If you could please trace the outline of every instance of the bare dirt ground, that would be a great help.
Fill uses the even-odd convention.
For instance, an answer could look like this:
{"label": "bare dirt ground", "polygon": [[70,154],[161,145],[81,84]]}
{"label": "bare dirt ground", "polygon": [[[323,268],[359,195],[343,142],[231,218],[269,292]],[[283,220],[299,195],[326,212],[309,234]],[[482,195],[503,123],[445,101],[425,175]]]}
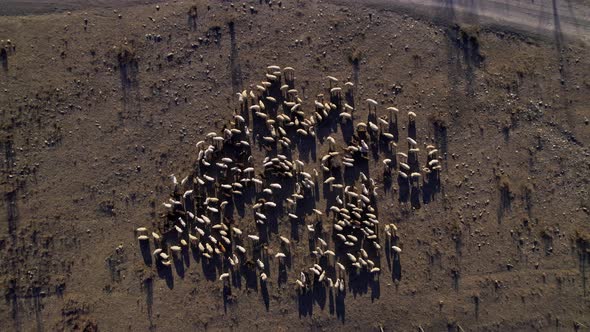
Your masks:
{"label": "bare dirt ground", "polygon": [[[86,7],[65,1],[42,8],[0,6],[0,86],[3,211],[0,215],[0,283],[5,300],[0,302],[0,330],[14,331],[233,330],[298,330],[473,331],[549,331],[588,330],[590,323],[588,268],[590,261],[590,109],[590,63],[587,43],[563,34],[531,35],[516,30],[430,19],[421,14],[347,2],[289,1],[234,2],[200,1],[137,3]],[[389,264],[386,253],[374,258],[382,273],[358,287],[348,278],[346,294],[337,296],[330,291],[303,296],[293,284],[300,272],[315,262],[308,247],[308,233],[303,223],[295,228],[283,221],[267,245],[268,252],[278,252],[277,235],[291,237],[292,259],[286,283],[279,283],[278,261],[270,257],[267,287],[251,287],[247,280],[227,288],[201,258],[190,257],[166,271],[145,263],[134,229],[141,226],[159,229],[171,189],[169,175],[188,176],[197,158],[195,144],[211,131],[220,132],[239,105],[234,93],[260,83],[268,65],[290,66],[296,69],[296,86],[311,109],[316,95],[327,90],[326,74],[355,83],[356,122],[367,119],[366,97],[378,100],[380,116],[387,106],[397,106],[403,119],[409,110],[416,113],[418,143],[434,143],[442,153],[441,191],[429,202],[416,207],[400,200],[397,185],[384,191],[381,159],[368,159],[368,173],[380,183],[378,206],[380,224],[396,223],[402,252],[398,264]],[[235,220],[246,233],[254,233],[254,219],[249,215]],[[399,126],[399,141],[405,142],[409,128]],[[317,158],[327,151],[326,144],[317,143]],[[344,146],[340,130],[332,135]],[[320,210],[330,208],[319,201]]]}

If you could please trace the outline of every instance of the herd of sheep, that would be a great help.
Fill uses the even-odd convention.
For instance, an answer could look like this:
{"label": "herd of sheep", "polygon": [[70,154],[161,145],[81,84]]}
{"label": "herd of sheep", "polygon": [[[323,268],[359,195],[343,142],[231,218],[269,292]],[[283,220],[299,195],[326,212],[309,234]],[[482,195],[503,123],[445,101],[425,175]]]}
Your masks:
{"label": "herd of sheep", "polygon": [[[325,94],[319,94],[313,104],[305,104],[295,85],[295,69],[288,67],[268,66],[264,81],[236,95],[239,105],[229,123],[219,132],[212,132],[196,144],[196,161],[192,173],[179,181],[172,175],[173,190],[170,199],[163,203],[166,213],[157,230],[150,233],[144,226],[136,230],[139,242],[149,246],[151,237],[155,247],[153,255],[159,268],[167,268],[176,260],[182,260],[182,253],[190,250],[196,255],[219,266],[219,279],[228,287],[233,275],[245,267],[256,273],[261,283],[265,283],[270,274],[269,263],[275,261],[284,271],[296,245],[301,245],[299,234],[301,229],[308,234],[311,265],[301,271],[291,283],[304,293],[317,283],[344,292],[347,278],[352,274],[365,273],[376,278],[381,271],[380,256],[385,250],[396,261],[401,253],[396,225],[380,218],[377,204],[379,188],[396,180],[400,193],[404,187],[408,194],[419,193],[423,187],[439,188],[441,165],[437,148],[425,144],[422,161],[415,128],[416,113],[407,113],[408,135],[406,145],[399,142],[397,131],[399,110],[389,106],[380,113],[378,101],[367,98],[368,116],[365,122],[359,120],[354,102],[355,85],[348,81],[340,87],[338,78],[329,76]],[[369,175],[372,161],[383,165],[383,177],[379,182]],[[279,226],[291,224],[291,236],[280,235]],[[271,252],[270,246],[280,249]]]}

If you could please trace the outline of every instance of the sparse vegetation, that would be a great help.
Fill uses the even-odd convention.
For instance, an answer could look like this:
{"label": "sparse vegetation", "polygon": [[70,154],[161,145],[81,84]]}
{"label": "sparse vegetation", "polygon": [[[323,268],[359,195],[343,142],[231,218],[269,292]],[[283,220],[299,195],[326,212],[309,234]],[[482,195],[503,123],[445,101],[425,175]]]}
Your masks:
{"label": "sparse vegetation", "polygon": [[[400,11],[396,1],[276,1],[215,1],[71,0],[33,1],[7,0],[0,7],[0,135],[2,208],[0,230],[0,284],[4,301],[0,301],[0,329],[10,331],[91,330],[111,331],[200,330],[364,330],[372,327],[386,331],[565,330],[590,326],[584,307],[588,294],[589,139],[587,115],[590,68],[588,46],[569,41],[565,26],[589,20],[581,14],[572,20],[565,2],[556,1],[558,17],[548,7],[549,29],[560,18],[563,35],[549,33],[546,40],[505,27],[487,24],[478,14],[452,10],[469,2],[447,1],[433,15],[415,15],[414,6]],[[43,15],[6,16],[23,11],[12,4],[45,9]],[[452,26],[463,17],[478,24]],[[177,174],[178,193],[174,190],[170,174]]]}

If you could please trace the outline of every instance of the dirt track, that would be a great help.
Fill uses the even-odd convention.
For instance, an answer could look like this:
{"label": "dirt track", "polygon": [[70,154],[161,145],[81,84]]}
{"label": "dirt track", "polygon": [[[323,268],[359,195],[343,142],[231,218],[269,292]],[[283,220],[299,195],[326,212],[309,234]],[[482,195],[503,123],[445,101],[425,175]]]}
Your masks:
{"label": "dirt track", "polygon": [[[448,1],[426,0],[398,0],[394,1],[380,0],[365,0],[363,4],[386,10],[405,11],[423,15],[428,18],[445,22],[471,24],[515,31],[520,31],[531,34],[548,36],[554,39],[561,39],[567,37],[582,40],[588,43],[590,39],[590,8],[588,2],[571,0],[564,1],[550,0],[539,0],[535,1],[519,0],[515,1],[505,0],[470,0]],[[335,3],[351,4],[351,0],[334,0]]]}
{"label": "dirt track", "polygon": [[[24,17],[0,16],[0,39],[10,39],[0,62],[1,147],[5,157],[1,181],[4,199],[0,233],[0,279],[5,299],[0,305],[0,322],[10,330],[211,330],[248,329],[269,330],[308,329],[379,330],[486,330],[501,331],[585,329],[590,326],[588,288],[590,138],[588,100],[590,64],[586,45],[566,38],[550,41],[513,31],[469,24],[450,25],[373,6],[284,1],[283,8],[250,2],[246,6],[199,2],[196,21],[186,15],[192,3],[133,5],[117,8],[97,8]],[[385,255],[381,256],[382,275],[364,288],[351,288],[345,297],[321,296],[301,297],[292,283],[312,262],[304,226],[295,229],[301,240],[293,242],[294,253],[287,284],[278,283],[278,263],[271,259],[267,296],[258,288],[233,285],[229,297],[201,260],[189,259],[166,273],[144,263],[134,231],[139,225],[157,229],[165,211],[161,204],[170,196],[170,173],[183,177],[193,169],[195,143],[212,130],[220,131],[238,105],[234,93],[262,80],[266,65],[294,66],[298,87],[309,101],[327,88],[326,74],[355,82],[359,119],[367,119],[366,97],[416,114],[419,142],[432,142],[445,152],[440,195],[417,210],[399,200],[399,191],[379,191],[379,222],[398,224],[402,251],[400,271],[389,265]],[[380,160],[368,163],[371,176],[382,182]],[[123,68],[120,55],[123,49],[132,50],[131,65]],[[250,216],[238,220],[245,231],[254,231]],[[290,227],[280,224],[278,233],[290,237]],[[277,253],[276,233],[267,247]],[[400,127],[400,141],[407,137],[407,128]],[[319,153],[327,146],[318,144]]]}

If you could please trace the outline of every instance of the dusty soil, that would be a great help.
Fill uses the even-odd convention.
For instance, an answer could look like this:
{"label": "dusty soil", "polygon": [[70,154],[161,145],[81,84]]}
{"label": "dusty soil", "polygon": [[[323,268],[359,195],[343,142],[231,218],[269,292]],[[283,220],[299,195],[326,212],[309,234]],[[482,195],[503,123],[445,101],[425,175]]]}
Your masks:
{"label": "dusty soil", "polygon": [[[587,330],[590,325],[588,270],[590,259],[590,165],[589,54],[587,44],[558,35],[539,37],[510,31],[436,20],[383,8],[315,1],[251,2],[186,2],[151,4],[97,7],[39,15],[0,17],[0,89],[3,211],[0,215],[0,283],[4,297],[0,304],[1,330],[29,331],[34,330],[325,330],[460,331]],[[339,297],[330,292],[302,296],[293,284],[300,271],[312,265],[306,228],[282,222],[268,240],[268,253],[278,252],[278,234],[292,238],[292,260],[286,283],[278,283],[278,262],[271,255],[267,287],[232,284],[228,289],[217,279],[221,271],[192,256],[166,271],[145,263],[134,231],[138,226],[161,230],[166,201],[172,192],[170,173],[181,178],[191,173],[197,157],[195,144],[211,131],[220,132],[239,105],[234,94],[262,81],[267,65],[292,66],[296,71],[296,85],[310,109],[317,93],[326,93],[328,75],[355,82],[356,122],[367,119],[366,97],[379,101],[378,115],[386,115],[385,106],[397,106],[403,119],[409,110],[417,113],[417,141],[435,145],[442,153],[441,189],[431,201],[416,206],[400,200],[397,184],[384,191],[381,157],[368,159],[368,173],[378,181],[379,224],[396,223],[402,252],[398,264],[391,264],[385,252],[375,258],[382,270],[378,278],[347,281],[347,291]],[[249,215],[235,220],[246,233],[255,233],[254,219]],[[409,129],[401,121],[398,141],[405,142]],[[328,150],[325,143],[317,143],[317,159]],[[317,165],[313,155],[307,159],[308,171]],[[340,130],[332,134],[344,146]],[[198,15],[187,15],[194,4]],[[330,208],[320,199],[318,209]]]}

